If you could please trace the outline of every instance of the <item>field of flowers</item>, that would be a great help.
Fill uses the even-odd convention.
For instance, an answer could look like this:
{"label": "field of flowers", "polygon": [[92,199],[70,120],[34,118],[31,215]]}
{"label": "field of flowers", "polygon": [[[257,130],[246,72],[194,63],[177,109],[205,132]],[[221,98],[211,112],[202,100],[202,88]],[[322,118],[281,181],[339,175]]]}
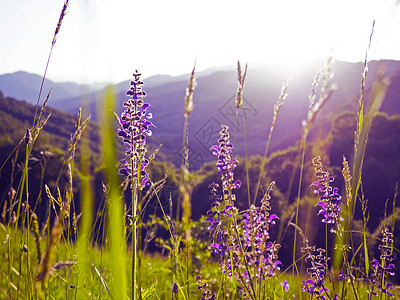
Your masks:
{"label": "field of flowers", "polygon": [[[151,99],[147,100],[140,73],[135,71],[121,115],[117,115],[113,90],[109,88],[103,99],[101,128],[103,165],[106,177],[102,187],[106,205],[95,211],[91,173],[83,154],[80,162],[75,161],[76,150],[88,154],[88,145],[80,141],[90,120],[79,113],[65,153],[59,176],[66,171],[68,183],[61,187],[56,183],[44,183],[47,203],[32,203],[29,190],[31,154],[36,141],[51,116],[45,113],[49,95],[40,107],[41,91],[39,95],[33,122],[1,168],[19,152],[25,155],[20,180],[11,186],[2,213],[0,259],[0,299],[253,299],[400,299],[399,273],[396,257],[399,251],[396,247],[396,192],[393,207],[387,207],[376,244],[378,256],[372,256],[368,246],[372,241],[367,229],[369,218],[368,201],[364,199],[361,176],[369,131],[374,117],[381,107],[389,82],[383,75],[376,78],[367,108],[363,97],[368,67],[367,50],[361,84],[354,138],[354,152],[352,157],[343,157],[342,179],[345,189],[339,190],[322,156],[316,155],[312,162],[315,174],[311,177],[303,176],[308,135],[319,113],[336,89],[331,59],[317,72],[309,96],[309,107],[296,157],[300,170],[297,196],[289,218],[283,218],[273,211],[275,182],[262,182],[268,150],[276,121],[288,95],[288,84],[283,84],[281,94],[276,103],[265,151],[256,176],[248,171],[248,157],[235,158],[235,129],[222,124],[219,138],[210,150],[214,154],[218,180],[209,182],[209,209],[199,221],[192,218],[192,200],[194,175],[189,170],[189,129],[190,115],[195,108],[193,101],[196,85],[195,67],[191,72],[184,102],[184,124],[182,140],[182,162],[180,168],[170,169],[158,181],[154,181],[150,166],[156,162],[159,148],[149,153],[146,140],[156,133],[157,117],[151,114]],[[248,69],[237,62],[236,123],[243,106],[243,97]],[[178,179],[178,192],[166,207],[161,203],[160,194],[171,172]],[[311,244],[306,229],[302,227],[301,218],[306,218],[306,225],[317,218],[322,238],[317,245]],[[238,209],[238,190],[244,187],[241,181],[256,182],[253,195],[248,191],[247,208]],[[144,212],[150,200],[159,204],[159,214],[148,216]],[[52,42],[54,47],[68,4],[66,0]],[[75,181],[80,181],[80,209],[74,206]],[[38,205],[47,205],[45,223],[38,221]],[[303,181],[315,196],[307,200],[301,197]],[[315,214],[303,210],[305,201],[310,201],[319,212]],[[246,177],[239,180],[234,171],[241,164],[246,171]],[[361,230],[355,230],[355,213],[361,209]],[[122,160],[118,159],[117,143],[122,144],[125,150]],[[289,258],[287,252],[279,252],[283,245],[292,249]],[[159,251],[149,251],[148,246],[151,242]],[[100,222],[105,229],[98,230]],[[275,233],[282,228],[278,238]]]}

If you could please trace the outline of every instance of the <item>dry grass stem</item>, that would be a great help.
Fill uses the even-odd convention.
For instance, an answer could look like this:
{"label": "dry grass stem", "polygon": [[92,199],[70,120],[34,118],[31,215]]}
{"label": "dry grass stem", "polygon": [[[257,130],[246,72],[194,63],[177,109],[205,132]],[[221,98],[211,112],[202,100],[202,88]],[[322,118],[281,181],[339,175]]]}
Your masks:
{"label": "dry grass stem", "polygon": [[[332,57],[330,57],[327,62],[317,74],[312,85],[312,87],[309,98],[309,103],[310,103],[306,121],[303,121],[303,142],[304,142],[318,114],[322,109],[333,92],[337,89],[337,85],[334,83],[332,83],[333,75],[332,67],[333,61]],[[322,83],[321,91],[319,97],[317,101],[315,101],[317,93],[317,87],[321,79]]]}
{"label": "dry grass stem", "polygon": [[194,90],[197,84],[195,78],[194,79],[195,70],[195,66],[192,70],[188,86],[186,90],[185,101],[185,118],[189,118],[188,117],[193,110],[194,109],[193,100],[193,96]]}
{"label": "dry grass stem", "polygon": [[238,59],[237,65],[238,81],[238,85],[236,99],[236,106],[238,110],[243,104],[243,95],[242,95],[245,84],[245,82],[247,75],[248,64],[246,64],[244,72],[242,72],[242,68],[239,60]]}
{"label": "dry grass stem", "polygon": [[57,36],[61,28],[62,22],[67,12],[66,12],[69,2],[69,0],[66,0],[64,4],[61,12],[59,18],[55,31],[52,42],[52,46],[54,46],[56,42]]}
{"label": "dry grass stem", "polygon": [[67,150],[65,153],[63,162],[64,164],[69,162],[72,158],[75,152],[76,147],[78,142],[81,138],[82,134],[89,122],[91,117],[90,114],[82,123],[81,120],[81,108],[79,108],[79,111],[77,119],[75,126],[75,132],[71,135]]}

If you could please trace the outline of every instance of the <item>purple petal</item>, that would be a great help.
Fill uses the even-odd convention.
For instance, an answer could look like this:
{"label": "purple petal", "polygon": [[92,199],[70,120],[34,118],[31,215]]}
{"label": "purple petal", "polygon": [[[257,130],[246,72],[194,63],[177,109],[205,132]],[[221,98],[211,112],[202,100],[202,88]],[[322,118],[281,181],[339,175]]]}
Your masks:
{"label": "purple petal", "polygon": [[268,222],[272,222],[273,220],[278,219],[279,221],[279,217],[275,214],[273,214],[269,216],[268,221]]}
{"label": "purple petal", "polygon": [[315,206],[318,205],[319,205],[325,209],[326,209],[326,205],[327,207],[326,203],[325,203],[321,201],[317,202]]}
{"label": "purple petal", "polygon": [[220,148],[216,145],[214,145],[209,149],[215,151],[213,154],[216,155],[220,152]]}
{"label": "purple petal", "polygon": [[240,188],[241,184],[241,182],[242,181],[239,180],[235,181],[233,188],[236,189]]}

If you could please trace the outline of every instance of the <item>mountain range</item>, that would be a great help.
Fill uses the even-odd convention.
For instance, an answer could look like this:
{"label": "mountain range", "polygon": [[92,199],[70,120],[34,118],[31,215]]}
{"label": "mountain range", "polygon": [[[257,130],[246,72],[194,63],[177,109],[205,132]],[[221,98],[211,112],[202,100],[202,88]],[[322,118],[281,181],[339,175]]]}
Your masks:
{"label": "mountain range", "polygon": [[[322,62],[313,61],[303,68],[290,70],[276,66],[249,66],[248,73],[243,94],[244,99],[243,110],[239,111],[235,138],[236,146],[235,154],[245,155],[244,139],[248,146],[248,155],[263,154],[271,124],[274,106],[280,95],[282,84],[288,81],[288,96],[278,115],[271,143],[271,151],[284,149],[294,144],[300,138],[302,120],[306,119],[309,105],[309,96],[312,82]],[[237,87],[237,74],[236,67],[230,67],[210,69],[196,74],[197,84],[194,94],[194,109],[189,119],[189,131],[190,159],[192,167],[196,169],[204,162],[214,159],[208,149],[218,141],[220,124],[227,124],[233,137],[236,118],[235,98]],[[158,143],[162,143],[164,153],[178,165],[180,161],[184,118],[184,100],[189,74],[178,76],[158,75],[143,79],[145,84],[143,88],[147,94],[146,101],[152,106],[148,109],[154,116],[152,121],[155,125],[153,139]],[[332,95],[319,116],[312,136],[316,138],[328,134],[332,118],[344,111],[356,110],[360,93],[361,79],[364,67],[362,63],[352,63],[337,61],[332,65],[334,77],[332,81],[336,83],[337,89]],[[52,87],[52,95],[48,105],[62,111],[76,114],[80,105],[86,112],[91,114],[93,120],[99,120],[97,111],[104,93],[103,86],[87,87],[73,83],[56,83],[49,80],[45,82],[45,90]],[[400,61],[371,61],[369,66],[366,82],[366,98],[379,69],[384,68],[386,76],[391,77],[391,83],[381,110],[391,115],[400,113]],[[35,103],[41,80],[40,76],[23,72],[0,75],[0,89],[5,95]],[[126,92],[130,86],[130,80],[113,85],[118,101],[116,107],[122,108],[122,103],[127,99]]]}
{"label": "mountain range", "polygon": [[[39,91],[42,80],[42,76],[24,71],[18,71],[18,72],[0,75],[0,89],[5,97],[11,97],[22,100],[32,104],[36,104]],[[49,79],[45,79],[43,93],[45,97],[51,88],[51,98],[53,103],[57,103],[59,99],[72,98],[81,95],[83,91],[87,91],[92,92],[104,87],[104,84],[96,84],[92,86],[79,84],[72,82],[55,82]]]}

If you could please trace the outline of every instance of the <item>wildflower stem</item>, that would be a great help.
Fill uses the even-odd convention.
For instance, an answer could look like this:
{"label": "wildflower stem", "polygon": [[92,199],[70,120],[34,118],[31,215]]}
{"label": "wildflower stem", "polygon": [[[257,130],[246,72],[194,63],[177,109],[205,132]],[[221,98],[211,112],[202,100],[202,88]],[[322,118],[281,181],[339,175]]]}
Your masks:
{"label": "wildflower stem", "polygon": [[306,139],[307,135],[305,133],[305,135],[302,142],[303,144],[302,155],[300,169],[298,192],[297,199],[296,207],[295,230],[294,236],[293,257],[293,277],[295,274],[295,268],[298,272],[296,261],[296,250],[297,238],[298,218],[299,214],[300,198],[301,191],[302,177],[303,172],[305,155],[306,143]]}
{"label": "wildflower stem", "polygon": [[243,121],[244,138],[245,154],[245,163],[246,175],[247,191],[248,197],[248,201],[249,209],[251,205],[250,186],[249,170],[248,159],[247,138],[246,131],[245,114],[243,106],[241,106],[243,111],[242,117]]}
{"label": "wildflower stem", "polygon": [[[240,236],[238,231],[238,227],[235,215],[233,219],[234,223],[234,232],[235,230],[237,240],[239,245],[240,251],[243,255],[244,264],[246,268],[247,273],[251,275],[249,268],[248,263],[245,256],[245,251],[241,242]],[[254,296],[253,297],[249,290],[248,291],[251,298],[255,300],[257,295],[254,286],[252,278],[252,276],[249,276],[249,281],[252,292]],[[248,289],[246,283],[246,282],[240,273],[239,269],[237,273],[238,274],[241,280],[243,285]],[[232,272],[232,276],[234,276],[233,271],[233,261],[231,257]],[[232,256],[232,252],[231,250],[231,254]]]}
{"label": "wildflower stem", "polygon": [[[227,273],[222,272],[221,275],[220,283],[219,288],[217,292],[216,299],[219,299],[219,295],[221,290],[222,287],[223,289],[223,284],[225,280],[224,281],[225,277],[225,274]],[[224,292],[222,293],[224,298],[225,298],[225,294]]]}
{"label": "wildflower stem", "polygon": [[137,259],[137,282],[138,296],[139,300],[142,300],[142,296],[141,277],[141,270],[142,248],[141,250],[142,244],[142,234],[141,229],[142,225],[141,210],[141,183],[141,162],[139,159],[138,163],[137,172],[137,181],[138,185],[137,192],[137,199],[136,203],[137,207],[136,211],[137,233],[137,253],[136,251]]}
{"label": "wildflower stem", "polygon": [[234,154],[236,143],[235,145],[236,139],[237,127],[238,117],[238,113],[239,109],[237,107],[235,115],[235,121],[234,132],[233,141],[232,156],[234,156]]}
{"label": "wildflower stem", "polygon": [[326,221],[325,223],[325,248],[327,254],[328,252],[328,226]]}
{"label": "wildflower stem", "polygon": [[[135,180],[134,180],[132,176],[131,186],[132,184],[132,271],[132,299],[135,300],[137,299],[137,276],[136,278],[137,270],[137,219],[137,197]],[[134,170],[134,162],[132,159],[131,163],[132,167],[132,170]]]}

